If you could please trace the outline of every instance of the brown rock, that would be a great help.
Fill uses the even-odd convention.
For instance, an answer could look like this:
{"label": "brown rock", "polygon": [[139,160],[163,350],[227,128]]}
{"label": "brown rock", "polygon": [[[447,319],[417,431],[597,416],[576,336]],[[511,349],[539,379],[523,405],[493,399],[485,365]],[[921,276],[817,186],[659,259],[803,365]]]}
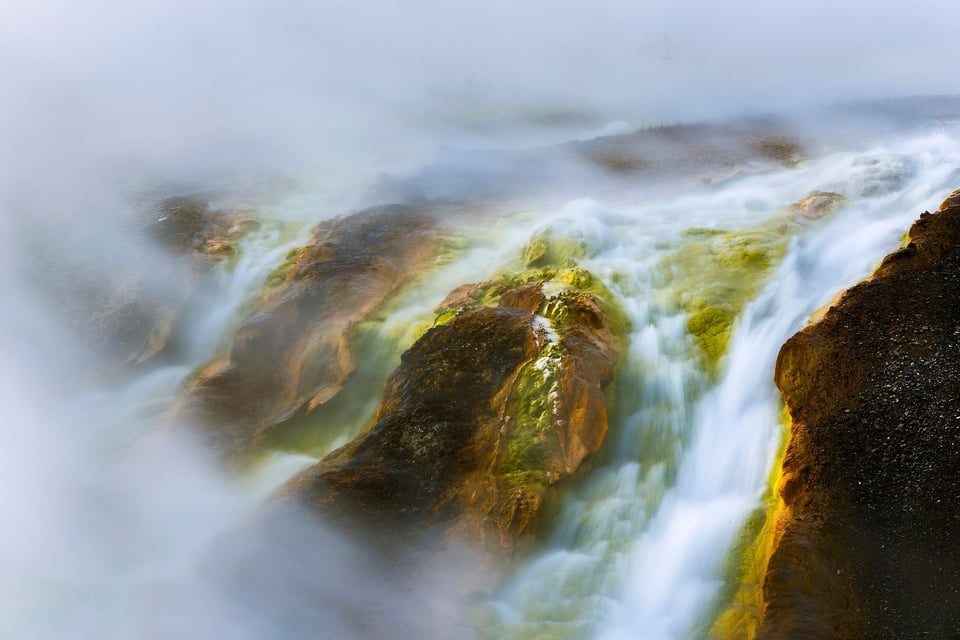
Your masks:
{"label": "brown rock", "polygon": [[830,192],[813,191],[806,197],[791,205],[789,213],[790,219],[801,225],[806,225],[810,222],[819,219],[835,212],[845,204],[846,198],[841,194]]}
{"label": "brown rock", "polygon": [[[537,284],[527,284],[504,293],[497,308],[476,307],[465,310],[445,324],[432,328],[404,355],[400,366],[388,379],[375,427],[291,481],[283,493],[320,512],[367,531],[373,530],[393,541],[397,535],[416,539],[435,531],[483,549],[510,551],[534,522],[548,487],[573,473],[602,443],[607,427],[604,389],[612,378],[617,339],[591,295],[569,292],[546,300]],[[546,329],[538,312],[551,314],[559,340]]]}
{"label": "brown rock", "polygon": [[208,201],[204,197],[194,196],[178,196],[166,199],[158,205],[158,220],[151,230],[155,238],[162,244],[183,255],[190,254],[197,258],[205,257],[218,259],[235,255],[236,251],[234,242],[259,226],[259,222],[253,217],[236,212],[220,210],[210,210]]}
{"label": "brown rock", "polygon": [[214,263],[202,253],[226,256],[235,252],[235,241],[256,224],[253,218],[225,212],[210,212],[205,199],[197,197],[174,197],[145,205],[142,217],[131,223],[128,215],[122,215],[116,220],[105,217],[105,224],[117,226],[106,233],[95,225],[84,225],[61,231],[53,241],[47,240],[28,252],[37,265],[31,269],[40,287],[64,314],[76,335],[75,342],[92,356],[83,359],[90,364],[83,375],[93,377],[124,375],[125,367],[146,362],[168,347],[184,311],[201,289],[205,271]]}
{"label": "brown rock", "polygon": [[940,207],[941,210],[959,205],[960,205],[960,189],[953,191],[941,204]]}
{"label": "brown rock", "polygon": [[216,448],[230,455],[237,453],[255,437],[305,406],[308,411],[332,398],[356,368],[352,344],[352,326],[375,310],[388,296],[433,259],[438,246],[438,229],[435,219],[407,206],[384,206],[327,221],[317,226],[310,244],[297,254],[295,262],[277,286],[271,289],[259,310],[236,332],[229,359],[201,376],[186,399],[181,413],[203,428]]}
{"label": "brown rock", "polygon": [[782,511],[764,585],[765,612],[758,637],[771,639],[955,637],[960,626],[960,469],[960,254],[960,206],[949,198],[939,214],[923,214],[910,230],[910,245],[888,256],[870,279],[848,290],[819,321],[792,337],[781,349],[775,375],[792,417],[791,437],[783,460]]}

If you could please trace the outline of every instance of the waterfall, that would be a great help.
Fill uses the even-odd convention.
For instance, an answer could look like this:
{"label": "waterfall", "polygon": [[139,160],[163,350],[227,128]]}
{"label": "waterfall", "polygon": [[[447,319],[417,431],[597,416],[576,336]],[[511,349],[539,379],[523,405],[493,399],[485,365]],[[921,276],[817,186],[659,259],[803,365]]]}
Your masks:
{"label": "waterfall", "polygon": [[[202,300],[190,310],[188,334],[177,357],[118,380],[76,386],[75,374],[84,370],[82,358],[74,356],[52,305],[38,300],[22,282],[7,282],[21,312],[4,317],[4,395],[11,410],[8,444],[0,455],[7,486],[27,489],[4,493],[0,514],[10,526],[0,553],[0,593],[15,613],[0,620],[0,636],[52,639],[86,637],[159,637],[172,627],[177,637],[201,638],[228,631],[239,637],[285,637],[281,618],[260,619],[199,578],[204,556],[224,534],[258,511],[265,496],[294,473],[369,425],[383,380],[418,327],[432,320],[432,309],[456,286],[494,275],[520,256],[532,236],[545,229],[589,247],[580,263],[611,290],[632,322],[627,350],[618,367],[607,441],[589,473],[561,487],[558,506],[541,540],[517,557],[497,587],[464,603],[466,621],[479,638],[688,639],[706,634],[733,577],[723,571],[744,521],[760,506],[783,434],[779,398],[771,376],[779,346],[837,293],[864,277],[893,248],[921,209],[933,209],[960,180],[960,135],[942,127],[855,151],[834,151],[797,167],[740,176],[717,184],[644,192],[625,204],[587,193],[560,206],[516,209],[489,223],[459,229],[465,247],[402,290],[373,323],[365,357],[370,376],[350,392],[355,404],[333,436],[313,443],[308,454],[276,452],[252,475],[233,480],[212,469],[189,442],[154,444],[152,430],[194,371],[228,347],[224,340],[287,250],[305,243],[312,223],[337,211],[302,204],[327,198],[305,188],[269,206],[265,225],[242,242],[238,260],[205,276]],[[320,592],[341,594],[344,576],[352,597],[397,598],[344,542],[319,537],[339,560]],[[729,304],[736,313],[724,354],[712,365],[690,332],[690,318],[700,299]],[[816,190],[845,194],[846,205],[820,220],[791,222],[786,208]],[[757,273],[714,261],[716,251],[747,251],[759,258]],[[63,358],[63,369],[50,376],[39,363]],[[189,605],[168,595],[170,591],[188,593]],[[419,594],[417,602],[435,603],[431,594]],[[164,627],[164,611],[178,624]]]}
{"label": "waterfall", "polygon": [[[585,483],[571,490],[544,547],[528,556],[487,606],[488,638],[578,638],[667,640],[700,637],[708,631],[725,578],[721,572],[739,529],[760,504],[783,435],[780,399],[771,377],[780,345],[841,290],[869,274],[883,256],[897,246],[904,232],[922,209],[934,210],[956,180],[960,148],[956,137],[938,132],[859,153],[832,154],[803,169],[743,179],[718,189],[610,212],[598,206],[578,207],[568,224],[608,224],[614,227],[606,235],[626,240],[602,248],[589,266],[597,273],[619,274],[609,285],[621,294],[634,325],[624,385],[633,396],[612,432],[605,464]],[[851,193],[850,203],[831,217],[791,235],[784,257],[763,289],[740,313],[718,381],[712,383],[699,372],[683,319],[669,304],[669,284],[655,279],[657,256],[675,251],[683,229],[700,226],[745,230],[769,222],[788,203],[815,189]],[[888,175],[879,169],[865,176],[863,167],[905,165],[913,167],[906,179],[876,195],[871,181]]]}
{"label": "waterfall", "polygon": [[[944,2],[918,7],[886,33],[877,23],[851,33],[848,24],[884,17],[852,6],[841,20],[834,2],[758,27],[755,8],[703,2],[681,13],[608,1],[590,7],[484,2],[465,9],[427,1],[399,10],[379,1],[311,10],[303,3],[243,2],[230,9],[203,0],[145,5],[43,0],[0,11],[1,132],[7,144],[0,163],[0,407],[0,523],[0,637],[38,640],[348,637],[365,604],[385,619],[430,626],[433,617],[462,621],[468,635],[486,639],[690,639],[705,635],[737,577],[725,573],[737,537],[764,497],[782,442],[781,406],[771,375],[779,346],[840,291],[861,279],[899,242],[912,220],[960,185],[960,132],[954,115],[924,126],[904,114],[896,135],[870,129],[825,134],[799,117],[796,130],[817,129],[811,155],[798,164],[754,163],[748,145],[736,149],[736,171],[681,179],[625,178],[638,158],[607,157],[608,167],[571,151],[604,148],[605,138],[657,123],[816,102],[834,96],[879,95],[874,82],[916,92],[941,90],[943,70],[930,59],[954,60],[955,38]],[[261,511],[268,496],[296,473],[371,425],[384,381],[450,290],[513,269],[532,237],[545,230],[586,248],[578,261],[613,294],[632,326],[609,396],[610,429],[601,451],[577,477],[560,484],[542,534],[513,558],[498,583],[462,602],[445,593],[452,577],[441,570],[411,595],[356,550],[318,525],[289,540],[286,563],[258,557],[259,592],[238,581],[235,594],[209,578],[208,556]],[[293,443],[279,435],[250,469],[224,471],[189,436],[167,433],[167,418],[199,372],[227,353],[234,332],[288,252],[307,243],[315,223],[398,194],[416,203],[438,195],[460,202],[492,191],[498,200],[478,203],[498,215],[449,217],[456,250],[404,287],[356,331],[359,365],[323,435]],[[182,188],[232,208],[250,200],[263,225],[238,243],[238,254],[201,274],[170,352],[137,369],[112,368],[77,343],[88,337],[76,323],[90,282],[124,281],[125,271],[162,272],[176,259],[135,239],[150,197]],[[283,607],[256,609],[246,600],[289,578],[308,584],[322,628],[290,628]],[[814,191],[842,194],[844,205],[820,219],[792,221],[787,209]],[[781,46],[783,24],[818,34],[825,68],[808,65],[808,49]],[[658,143],[650,156],[668,152],[695,166],[709,164],[714,149],[689,151]],[[316,573],[290,560],[302,552],[330,560]],[[894,63],[876,50],[890,42],[911,42]],[[176,289],[178,274],[157,286],[160,298]],[[717,324],[701,336],[692,327],[710,316]],[[572,54],[571,44],[607,44]],[[669,66],[660,60],[669,39]]]}

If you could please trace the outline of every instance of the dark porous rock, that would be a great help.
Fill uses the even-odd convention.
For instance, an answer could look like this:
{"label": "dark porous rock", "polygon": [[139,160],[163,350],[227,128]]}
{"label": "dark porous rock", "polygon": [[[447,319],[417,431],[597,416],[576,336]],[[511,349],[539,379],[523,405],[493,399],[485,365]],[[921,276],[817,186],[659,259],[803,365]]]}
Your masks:
{"label": "dark porous rock", "polygon": [[791,437],[783,460],[782,511],[764,585],[765,613],[758,637],[768,639],[808,639],[956,638],[960,632],[960,279],[960,212],[955,193],[937,214],[924,213],[910,230],[908,245],[888,256],[870,279],[848,290],[820,320],[792,337],[780,350],[775,377],[792,417]]}
{"label": "dark porous rock", "polygon": [[[348,527],[392,540],[423,541],[437,535],[482,551],[509,553],[535,520],[549,486],[573,473],[602,444],[607,426],[604,389],[612,379],[618,342],[593,295],[570,290],[545,296],[539,283],[527,283],[502,292],[497,307],[475,306],[465,308],[447,322],[430,329],[402,358],[401,365],[388,379],[374,428],[293,479],[282,492],[283,498],[295,500]],[[471,300],[465,289],[454,293],[453,299]]]}
{"label": "dark porous rock", "polygon": [[298,252],[277,283],[272,285],[258,310],[237,330],[228,359],[214,364],[201,374],[180,408],[180,416],[201,428],[214,448],[229,456],[237,455],[257,436],[302,408],[312,409],[335,396],[356,367],[352,341],[352,326],[372,313],[392,292],[433,261],[440,244],[436,219],[406,206],[382,206],[326,221],[316,227],[311,243]]}

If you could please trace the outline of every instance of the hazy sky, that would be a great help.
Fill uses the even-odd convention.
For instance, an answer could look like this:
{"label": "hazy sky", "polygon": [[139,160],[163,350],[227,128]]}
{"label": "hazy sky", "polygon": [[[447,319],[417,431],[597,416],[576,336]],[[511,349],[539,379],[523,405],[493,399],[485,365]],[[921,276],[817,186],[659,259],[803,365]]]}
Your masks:
{"label": "hazy sky", "polygon": [[[42,162],[97,162],[202,165],[209,162],[291,164],[332,157],[364,164],[386,162],[419,147],[457,141],[462,132],[485,134],[531,121],[567,125],[578,134],[617,120],[632,126],[854,98],[925,93],[952,93],[960,90],[960,44],[949,26],[960,24],[960,4],[943,0],[868,2],[864,0],[631,2],[608,0],[578,2],[490,0],[470,3],[433,0],[312,2],[293,0],[172,0],[160,3],[108,1],[6,0],[0,7],[0,112],[3,137]],[[23,167],[23,157],[8,159]]]}

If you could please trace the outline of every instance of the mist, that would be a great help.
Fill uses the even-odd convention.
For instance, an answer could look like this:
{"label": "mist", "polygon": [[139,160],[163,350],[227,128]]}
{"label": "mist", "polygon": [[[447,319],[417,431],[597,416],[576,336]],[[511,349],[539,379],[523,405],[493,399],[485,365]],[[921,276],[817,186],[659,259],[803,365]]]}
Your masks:
{"label": "mist", "polygon": [[[455,562],[431,572],[425,588],[393,603],[389,595],[410,586],[408,574],[386,576],[349,541],[300,519],[284,545],[321,548],[312,561],[336,557],[335,565],[313,575],[292,559],[248,570],[267,579],[249,591],[206,579],[196,568],[227,531],[256,518],[264,498],[306,460],[280,460],[254,478],[235,479],[218,467],[187,437],[156,438],[185,373],[183,363],[157,368],[149,377],[104,387],[100,374],[109,356],[84,345],[82,310],[65,291],[125,271],[149,274],[142,295],[152,300],[176,295],[180,274],[144,235],[151,194],[202,190],[276,202],[292,192],[306,194],[275,216],[315,222],[367,202],[382,176],[408,175],[450,150],[531,148],[655,125],[804,108],[825,103],[958,92],[960,45],[949,25],[960,24],[960,5],[943,2],[706,2],[511,2],[255,1],[86,2],[5,0],[0,6],[0,288],[5,304],[0,319],[1,480],[6,488],[0,495],[0,598],[14,614],[0,619],[0,636],[49,639],[96,637],[213,637],[230,628],[239,637],[297,637],[320,624],[335,638],[360,633],[346,621],[315,616],[275,629],[285,610],[245,606],[288,577],[321,599],[347,584],[346,600],[383,599],[383,620],[396,620],[426,638],[432,619],[459,624],[444,597]],[[161,602],[190,626],[151,636],[127,617]],[[426,621],[407,619],[409,601],[433,607]],[[158,584],[183,593],[171,601]]]}
{"label": "mist", "polygon": [[946,26],[960,18],[960,8],[944,2],[886,3],[881,10],[869,2],[717,3],[695,0],[673,5],[602,0],[587,7],[577,3],[524,2],[446,3],[428,0],[409,2],[214,2],[127,3],[7,2],[0,23],[4,131],[6,179],[47,181],[55,166],[65,173],[100,169],[112,177],[193,180],[242,172],[359,178],[414,166],[442,145],[516,146],[657,124],[795,108],[822,103],[907,95],[953,93],[958,79],[950,67],[957,47]]}

